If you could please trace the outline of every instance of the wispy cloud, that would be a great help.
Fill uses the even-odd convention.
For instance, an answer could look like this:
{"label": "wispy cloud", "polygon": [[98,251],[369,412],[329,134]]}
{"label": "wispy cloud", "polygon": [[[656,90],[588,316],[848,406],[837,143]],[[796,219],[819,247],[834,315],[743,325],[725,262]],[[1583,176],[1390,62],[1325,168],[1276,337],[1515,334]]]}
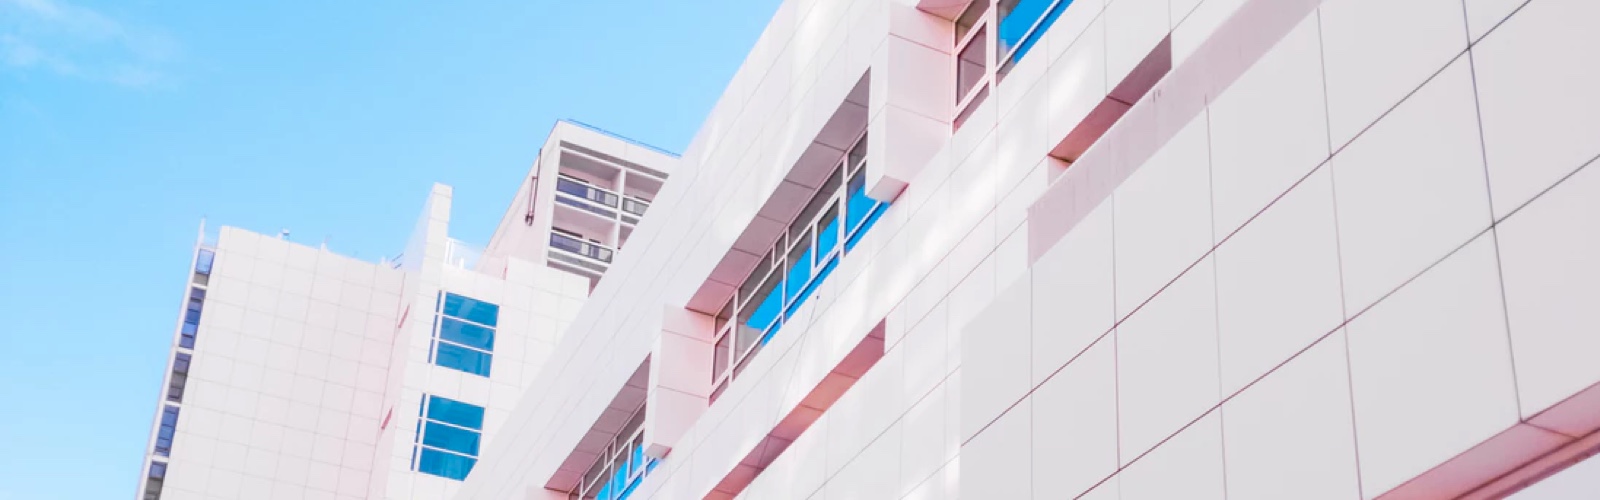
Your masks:
{"label": "wispy cloud", "polygon": [[57,0],[0,0],[0,70],[23,71],[44,71],[57,76],[104,82],[127,87],[149,87],[167,82],[170,77],[164,69],[177,56],[178,44],[160,31],[133,26],[92,9]]}

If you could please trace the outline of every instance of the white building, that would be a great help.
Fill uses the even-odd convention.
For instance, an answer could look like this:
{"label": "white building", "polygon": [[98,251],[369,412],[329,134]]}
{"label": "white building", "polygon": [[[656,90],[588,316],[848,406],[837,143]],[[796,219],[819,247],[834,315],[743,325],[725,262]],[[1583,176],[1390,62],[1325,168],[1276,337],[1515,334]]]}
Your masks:
{"label": "white building", "polygon": [[[1299,499],[1594,498],[1600,433],[1600,231],[1600,78],[1599,2],[1567,0],[787,0],[781,7],[636,228],[584,232],[584,239],[629,238],[541,360],[500,407],[490,383],[484,445],[459,492],[391,466],[371,475],[370,498],[452,494],[459,500],[540,499]],[[426,369],[407,372],[395,406],[415,412],[437,369],[420,360],[430,328],[414,325],[406,357]],[[399,464],[419,437],[413,426],[378,437]],[[171,461],[184,462],[188,420],[186,404]],[[490,248],[519,256],[523,238],[503,236]],[[505,284],[501,311],[525,305]],[[437,301],[434,287],[395,300]],[[224,240],[217,273],[230,272]],[[195,378],[207,352],[194,353]]]}
{"label": "white building", "polygon": [[[1562,0],[791,0],[784,2],[690,146],[646,219],[557,346],[555,352],[457,496],[461,500],[584,497],[686,499],[1230,499],[1497,498],[1593,453],[1600,420],[1600,188],[1600,72],[1599,2]],[[1519,498],[1597,498],[1595,476],[1574,472],[1525,489]],[[642,402],[637,425],[621,425]]]}
{"label": "white building", "polygon": [[486,252],[474,249],[448,236],[452,189],[435,184],[403,254],[377,263],[363,262],[275,237],[224,226],[214,240],[201,239],[173,346],[172,366],[164,383],[138,499],[228,498],[449,498],[476,462],[483,442],[501,432],[518,398],[548,360],[564,331],[676,162],[674,156],[571,122],[558,122]]}

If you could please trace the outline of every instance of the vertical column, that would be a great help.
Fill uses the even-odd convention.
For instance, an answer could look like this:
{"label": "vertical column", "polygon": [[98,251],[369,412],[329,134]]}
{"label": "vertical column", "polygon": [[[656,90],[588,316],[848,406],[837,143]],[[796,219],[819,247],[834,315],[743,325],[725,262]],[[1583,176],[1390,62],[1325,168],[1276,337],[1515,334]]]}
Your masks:
{"label": "vertical column", "polygon": [[708,406],[711,389],[712,336],[714,325],[712,316],[668,305],[663,312],[661,330],[651,354],[644,437],[646,454],[656,458],[665,457],[705,410]]}
{"label": "vertical column", "polygon": [[887,13],[888,33],[884,41],[876,50],[870,72],[867,175],[866,182],[868,196],[881,201],[892,202],[950,137],[952,113],[954,105],[954,81],[952,56],[949,52],[953,35],[953,23],[901,2],[884,2]]}

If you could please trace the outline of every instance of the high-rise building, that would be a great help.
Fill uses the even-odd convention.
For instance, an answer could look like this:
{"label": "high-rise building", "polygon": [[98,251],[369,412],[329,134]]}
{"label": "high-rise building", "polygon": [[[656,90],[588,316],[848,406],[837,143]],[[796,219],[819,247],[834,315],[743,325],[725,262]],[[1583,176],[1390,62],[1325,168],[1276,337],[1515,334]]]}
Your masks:
{"label": "high-rise building", "polygon": [[484,442],[501,432],[520,395],[550,357],[560,337],[656,195],[677,159],[671,155],[571,121],[557,123],[486,250],[474,249],[448,235],[452,189],[435,184],[404,252],[374,264],[271,236],[226,226],[198,243],[139,489],[141,499],[224,498],[448,498],[476,463]]}
{"label": "high-rise building", "polygon": [[[1570,0],[785,0],[637,225],[514,400],[514,409],[495,418],[455,499],[1214,499],[1589,498],[1600,486],[1600,362],[1600,166],[1600,59],[1587,54],[1600,44],[1600,3]],[[409,426],[386,436],[384,443],[429,442]],[[374,499],[436,491],[368,490]]]}

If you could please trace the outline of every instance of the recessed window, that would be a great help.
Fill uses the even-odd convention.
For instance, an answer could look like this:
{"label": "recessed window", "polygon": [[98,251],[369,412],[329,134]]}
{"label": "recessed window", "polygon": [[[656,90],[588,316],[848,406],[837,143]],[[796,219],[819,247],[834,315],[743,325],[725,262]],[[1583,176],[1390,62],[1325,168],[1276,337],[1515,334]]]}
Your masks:
{"label": "recessed window", "polygon": [[596,461],[583,476],[578,486],[569,493],[569,498],[604,500],[627,500],[658,463],[657,459],[645,455],[643,441],[644,406],[641,405],[606,446]]}
{"label": "recessed window", "polygon": [[1002,76],[1035,46],[1047,30],[1072,2],[1072,0],[998,0],[997,7],[998,28],[997,33],[997,54],[1000,65],[998,72]]}
{"label": "recessed window", "polygon": [[993,86],[1024,56],[1041,40],[1044,33],[1072,2],[1072,0],[973,0],[955,22],[955,47],[956,117],[953,124],[957,129],[989,95]]}
{"label": "recessed window", "polygon": [[486,377],[490,374],[499,307],[494,304],[447,292],[442,292],[435,325],[430,362],[445,367]]}
{"label": "recessed window", "polygon": [[862,135],[840,160],[832,173],[790,224],[788,229],[749,273],[743,283],[721,310],[715,321],[717,329],[712,367],[715,394],[740,372],[750,358],[775,335],[787,319],[794,315],[889,206],[865,196],[864,172],[866,136]]}
{"label": "recessed window", "polygon": [[162,490],[167,467],[167,463],[152,461],[149,467],[143,497],[144,500],[159,500]]}
{"label": "recessed window", "polygon": [[419,419],[413,452],[413,470],[455,480],[464,480],[475,464],[480,448],[484,411],[482,407],[438,396],[427,395],[419,411]]}
{"label": "recessed window", "polygon": [[180,332],[179,346],[184,348],[193,349],[195,344],[198,330],[198,325],[200,321],[206,294],[206,290],[198,287],[191,287],[191,292],[187,301]]}
{"label": "recessed window", "polygon": [[179,407],[172,405],[165,405],[160,418],[160,423],[153,452],[157,455],[164,457],[170,456],[170,454],[175,434],[175,428],[179,413]]}
{"label": "recessed window", "polygon": [[186,381],[191,361],[191,354],[180,352],[175,354],[167,394],[167,401],[175,403],[181,403],[186,385]]}

